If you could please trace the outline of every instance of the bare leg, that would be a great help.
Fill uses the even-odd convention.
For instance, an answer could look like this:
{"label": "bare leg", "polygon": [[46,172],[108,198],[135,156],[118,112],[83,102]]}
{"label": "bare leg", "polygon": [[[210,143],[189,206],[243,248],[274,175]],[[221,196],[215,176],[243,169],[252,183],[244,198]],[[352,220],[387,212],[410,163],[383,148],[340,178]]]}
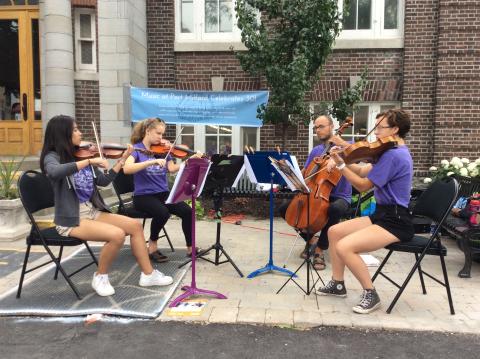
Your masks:
{"label": "bare leg", "polygon": [[103,247],[100,253],[99,262],[97,273],[100,274],[107,274],[112,263],[124,243],[125,237],[125,232],[120,228],[107,223],[99,223],[97,221],[86,219],[81,219],[79,226],[73,228],[69,235],[85,241],[91,241],[106,242]]}
{"label": "bare leg", "polygon": [[99,216],[96,221],[110,224],[119,228],[128,235],[130,235],[130,239],[132,251],[142,272],[146,274],[150,274],[154,271],[149,259],[142,225],[135,219],[120,215],[102,212]]}
{"label": "bare leg", "polygon": [[366,252],[370,252],[384,247],[392,243],[400,241],[394,235],[377,225],[371,225],[344,237],[336,243],[336,253],[342,261],[350,270],[361,284],[364,289],[373,289],[373,284],[366,265],[358,253]]}
{"label": "bare leg", "polygon": [[339,241],[346,236],[359,230],[367,227],[372,225],[369,217],[359,217],[354,219],[339,223],[329,228],[328,232],[329,246],[329,251],[330,257],[332,264],[332,279],[339,281],[344,281],[344,274],[345,264],[342,258],[338,255],[338,251],[337,246]]}

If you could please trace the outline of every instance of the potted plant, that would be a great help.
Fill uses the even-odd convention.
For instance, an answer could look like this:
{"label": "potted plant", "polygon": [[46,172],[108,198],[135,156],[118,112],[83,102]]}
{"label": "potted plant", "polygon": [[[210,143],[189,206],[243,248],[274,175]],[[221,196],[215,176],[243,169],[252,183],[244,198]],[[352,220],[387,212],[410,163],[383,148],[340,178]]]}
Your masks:
{"label": "potted plant", "polygon": [[0,241],[12,241],[24,238],[30,229],[30,227],[26,213],[19,198],[16,186],[16,182],[20,173],[19,169],[23,162],[23,159],[16,161],[12,159],[7,161],[0,161]]}

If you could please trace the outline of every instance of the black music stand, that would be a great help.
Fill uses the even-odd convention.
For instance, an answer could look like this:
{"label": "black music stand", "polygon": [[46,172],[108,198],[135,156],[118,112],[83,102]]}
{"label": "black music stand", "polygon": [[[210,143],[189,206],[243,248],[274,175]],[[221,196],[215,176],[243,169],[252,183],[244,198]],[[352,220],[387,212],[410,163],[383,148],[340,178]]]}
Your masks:
{"label": "black music stand", "polygon": [[[214,154],[211,159],[212,164],[209,171],[204,188],[204,193],[211,193],[213,201],[215,213],[215,220],[217,225],[216,232],[216,242],[208,248],[198,253],[197,258],[201,258],[217,266],[229,262],[242,278],[243,274],[221,244],[221,225],[224,187],[232,187],[238,180],[244,161],[244,157],[236,155],[226,155]],[[205,257],[211,250],[215,250],[215,261]],[[222,253],[227,259],[223,261],[219,261]],[[189,263],[191,258],[180,265],[179,268]]]}
{"label": "black music stand", "polygon": [[[310,191],[306,185],[300,173],[292,165],[285,161],[278,161],[274,159],[271,159],[273,166],[283,178],[291,190],[297,192],[306,197],[307,209],[307,238],[310,238],[309,223],[310,225],[310,198],[309,193]],[[289,281],[293,281],[306,295],[310,295],[319,280],[325,285],[325,283],[316,269],[312,264],[310,251],[308,251],[307,256],[302,263],[276,293],[279,294]],[[293,278],[298,275],[296,275],[304,265],[306,265],[307,273],[307,277],[306,290]],[[318,278],[315,280],[313,273],[315,272]],[[310,279],[312,283],[310,287]],[[317,307],[318,305],[318,299],[317,301]]]}

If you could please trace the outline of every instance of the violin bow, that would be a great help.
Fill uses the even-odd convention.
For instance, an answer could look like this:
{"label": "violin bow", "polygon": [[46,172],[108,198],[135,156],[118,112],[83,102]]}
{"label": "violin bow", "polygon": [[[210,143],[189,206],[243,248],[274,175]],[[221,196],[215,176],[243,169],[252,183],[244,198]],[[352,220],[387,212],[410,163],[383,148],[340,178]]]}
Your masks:
{"label": "violin bow", "polygon": [[170,154],[175,145],[175,144],[178,140],[179,139],[184,128],[185,127],[181,127],[180,131],[176,138],[172,144],[170,148],[165,157],[166,160],[167,158]]}
{"label": "violin bow", "polygon": [[[102,152],[102,148],[100,147],[100,143],[98,134],[95,123],[92,120],[92,127],[93,129],[96,142],[98,151],[99,153],[99,157],[103,160],[104,158]],[[108,170],[104,169],[104,173],[107,173],[107,171]],[[95,173],[96,172],[92,171],[94,177],[95,177]]]}

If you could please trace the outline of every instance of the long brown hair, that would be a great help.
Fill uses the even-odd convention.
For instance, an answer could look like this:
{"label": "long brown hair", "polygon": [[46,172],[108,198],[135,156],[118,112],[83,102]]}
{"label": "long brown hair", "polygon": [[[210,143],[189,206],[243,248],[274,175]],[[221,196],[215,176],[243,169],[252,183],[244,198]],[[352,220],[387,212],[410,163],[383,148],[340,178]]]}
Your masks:
{"label": "long brown hair", "polygon": [[140,142],[144,139],[147,130],[155,128],[160,125],[166,127],[165,123],[162,119],[158,118],[149,118],[139,122],[134,126],[130,140],[131,144],[135,144]]}

